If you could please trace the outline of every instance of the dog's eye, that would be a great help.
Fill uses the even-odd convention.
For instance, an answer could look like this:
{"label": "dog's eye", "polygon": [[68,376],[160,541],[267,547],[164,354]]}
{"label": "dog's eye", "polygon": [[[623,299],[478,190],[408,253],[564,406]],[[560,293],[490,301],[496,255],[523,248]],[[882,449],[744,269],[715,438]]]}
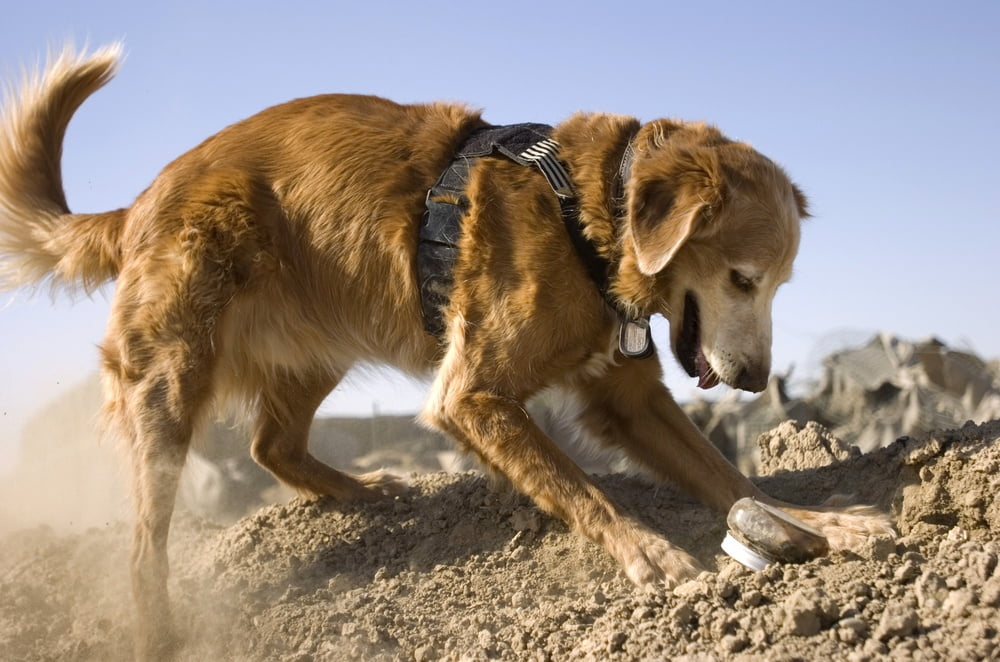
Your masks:
{"label": "dog's eye", "polygon": [[749,277],[736,270],[731,270],[730,275],[731,281],[734,286],[741,291],[747,293],[751,292],[754,288],[754,281]]}

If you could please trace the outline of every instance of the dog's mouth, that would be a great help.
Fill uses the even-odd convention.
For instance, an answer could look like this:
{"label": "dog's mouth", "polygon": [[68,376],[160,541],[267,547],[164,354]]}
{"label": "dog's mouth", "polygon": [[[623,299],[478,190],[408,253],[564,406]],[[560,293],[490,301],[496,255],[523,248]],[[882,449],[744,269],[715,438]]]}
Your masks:
{"label": "dog's mouth", "polygon": [[685,296],[681,334],[678,340],[676,353],[679,361],[689,376],[698,378],[698,388],[709,389],[719,384],[721,380],[709,363],[702,348],[700,333],[700,317],[697,301],[692,293],[688,292]]}

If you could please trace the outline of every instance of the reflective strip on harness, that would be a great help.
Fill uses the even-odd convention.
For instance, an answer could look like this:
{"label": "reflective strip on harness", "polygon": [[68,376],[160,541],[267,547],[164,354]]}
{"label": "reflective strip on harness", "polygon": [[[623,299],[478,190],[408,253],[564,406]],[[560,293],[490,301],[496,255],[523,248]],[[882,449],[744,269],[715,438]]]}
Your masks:
{"label": "reflective strip on harness", "polygon": [[520,154],[521,158],[531,162],[539,168],[554,191],[561,198],[568,198],[573,196],[573,189],[568,175],[558,158],[559,145],[554,140],[546,139],[535,144]]}

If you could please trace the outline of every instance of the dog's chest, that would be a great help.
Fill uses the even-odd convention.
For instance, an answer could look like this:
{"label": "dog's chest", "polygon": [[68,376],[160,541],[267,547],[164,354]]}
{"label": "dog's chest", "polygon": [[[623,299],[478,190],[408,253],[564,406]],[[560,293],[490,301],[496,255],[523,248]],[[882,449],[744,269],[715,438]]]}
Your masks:
{"label": "dog's chest", "polygon": [[582,379],[598,379],[602,377],[613,367],[619,364],[620,356],[615,356],[618,348],[618,333],[613,329],[608,335],[606,346],[603,350],[593,352],[586,357],[572,373],[569,381],[576,381]]}

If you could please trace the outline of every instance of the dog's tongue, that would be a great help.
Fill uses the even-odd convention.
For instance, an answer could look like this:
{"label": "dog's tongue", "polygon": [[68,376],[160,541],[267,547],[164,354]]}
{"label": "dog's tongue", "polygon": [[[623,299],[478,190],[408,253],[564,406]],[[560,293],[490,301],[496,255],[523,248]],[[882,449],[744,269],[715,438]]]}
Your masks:
{"label": "dog's tongue", "polygon": [[720,383],[720,379],[711,368],[700,346],[695,357],[695,361],[698,377],[698,387],[704,389],[709,389],[715,387]]}

